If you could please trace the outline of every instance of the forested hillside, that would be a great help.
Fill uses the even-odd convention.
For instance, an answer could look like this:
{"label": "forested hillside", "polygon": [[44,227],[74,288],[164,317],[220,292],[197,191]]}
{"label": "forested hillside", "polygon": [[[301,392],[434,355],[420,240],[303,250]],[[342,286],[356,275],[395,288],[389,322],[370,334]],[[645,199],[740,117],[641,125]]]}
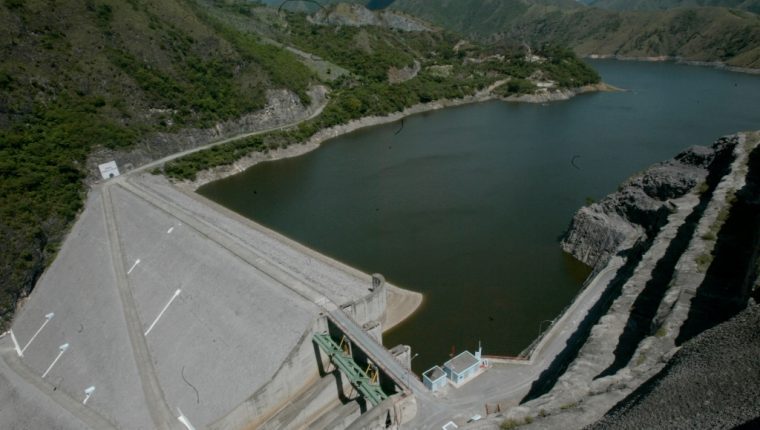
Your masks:
{"label": "forested hillside", "polygon": [[15,302],[32,288],[34,282],[56,252],[69,225],[81,207],[85,191],[83,163],[94,146],[119,147],[129,146],[151,131],[170,131],[189,126],[207,126],[261,107],[265,102],[265,90],[272,86],[286,87],[303,96],[311,78],[310,71],[284,50],[258,43],[255,39],[200,20],[191,4],[181,0],[143,1],[4,0],[0,6],[0,233],[0,318],[8,320]]}
{"label": "forested hillside", "polygon": [[749,11],[755,13],[760,13],[760,1],[756,0],[591,0],[588,4],[594,7],[613,10],[662,10],[680,7],[723,7],[733,9]]}
{"label": "forested hillside", "polygon": [[[634,57],[654,57],[665,56],[697,61],[720,61],[732,66],[750,68],[760,68],[760,16],[744,10],[721,7],[680,7],[664,10],[634,10],[618,11],[585,6],[580,3],[570,6],[525,0],[510,0],[503,2],[485,2],[477,0],[465,0],[432,2],[425,0],[396,0],[390,7],[410,13],[471,37],[487,40],[521,40],[535,44],[550,42],[566,44],[582,56],[594,54]],[[599,0],[599,5],[609,9],[626,8],[659,9],[655,5],[676,4],[663,2],[617,2],[613,0]],[[754,11],[755,1],[705,0],[704,4],[729,5]]]}

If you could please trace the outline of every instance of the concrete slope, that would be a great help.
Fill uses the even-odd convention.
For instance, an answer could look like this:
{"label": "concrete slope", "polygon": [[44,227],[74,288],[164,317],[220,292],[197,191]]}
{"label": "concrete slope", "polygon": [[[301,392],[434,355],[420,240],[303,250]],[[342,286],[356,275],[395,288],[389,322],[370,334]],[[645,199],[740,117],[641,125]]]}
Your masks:
{"label": "concrete slope", "polygon": [[[322,310],[339,308],[336,303],[352,305],[361,322],[382,318],[385,300],[369,299],[370,276],[348,268],[281,237],[175,189],[163,179],[147,175],[131,182],[118,178],[92,190],[86,208],[58,256],[16,318],[12,331],[23,349],[31,339],[16,367],[0,367],[0,376],[11,383],[0,387],[0,394],[7,397],[36,386],[47,387],[81,403],[86,387],[96,387],[84,408],[101,417],[106,425],[63,419],[59,428],[112,427],[131,429],[182,428],[180,409],[191,424],[199,428],[217,422],[243,403],[255,398],[257,414],[271,414],[292,394],[306,386],[317,368],[309,337]],[[24,422],[27,411],[8,414],[4,422]],[[15,353],[7,335],[2,341],[6,352]],[[282,389],[267,390],[274,377]],[[295,380],[289,380],[287,369],[293,368]],[[28,369],[25,380],[15,370]],[[239,413],[236,417],[242,420],[256,417]],[[40,399],[38,408],[50,402]]]}
{"label": "concrete slope", "polygon": [[15,318],[12,330],[23,348],[45,322],[45,314],[54,313],[54,317],[43,328],[24,352],[22,363],[39,377],[46,371],[59,352],[59,346],[68,343],[69,347],[46,377],[45,382],[81,401],[86,387],[95,386],[96,390],[87,406],[97,411],[118,427],[150,429],[154,426],[142,388],[116,283],[116,277],[111,257],[111,250],[103,208],[103,196],[99,189],[90,194],[86,207],[53,263],[43,275],[32,294]]}

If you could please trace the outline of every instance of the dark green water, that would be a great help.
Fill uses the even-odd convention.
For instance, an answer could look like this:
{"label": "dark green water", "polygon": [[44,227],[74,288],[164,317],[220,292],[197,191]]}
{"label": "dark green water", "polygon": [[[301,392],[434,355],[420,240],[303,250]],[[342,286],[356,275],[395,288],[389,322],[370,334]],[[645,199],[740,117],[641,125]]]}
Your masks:
{"label": "dark green water", "polygon": [[400,122],[363,130],[332,140],[319,149],[301,157],[257,165],[244,173],[203,187],[199,193],[332,257],[369,273],[378,272],[397,285],[425,293],[425,304],[415,316],[385,336],[386,345],[409,344],[421,355],[413,361],[417,371],[447,360],[451,350],[475,349],[480,339],[486,354],[514,355],[535,339],[542,321],[554,318],[574,297],[589,270],[560,251],[557,240],[587,197],[601,198],[629,176],[651,164],[670,158],[689,145],[708,144],[723,134],[748,129],[760,129],[760,77],[676,64],[594,61],[605,81],[631,91],[585,95],[569,101],[544,105],[510,104],[496,101],[408,117],[400,134]]}

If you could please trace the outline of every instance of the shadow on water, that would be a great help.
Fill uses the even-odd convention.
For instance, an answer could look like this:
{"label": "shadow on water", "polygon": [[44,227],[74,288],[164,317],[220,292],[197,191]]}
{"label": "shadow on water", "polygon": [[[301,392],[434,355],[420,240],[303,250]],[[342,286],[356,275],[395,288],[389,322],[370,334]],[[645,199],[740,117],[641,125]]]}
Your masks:
{"label": "shadow on water", "polygon": [[732,152],[733,146],[719,152],[711,164],[706,181],[708,188],[700,197],[699,202],[678,229],[675,237],[669,244],[664,255],[655,265],[652,271],[652,276],[634,302],[630,314],[623,332],[618,339],[614,354],[615,358],[612,364],[593,379],[613,375],[628,364],[641,341],[653,332],[653,322],[660,303],[666,292],[674,274],[676,265],[682,254],[686,251],[699,222],[711,200],[717,186],[730,169],[730,164],[734,159]]}
{"label": "shadow on water", "polygon": [[707,270],[705,278],[701,285],[697,288],[695,296],[692,300],[688,316],[676,340],[676,345],[680,345],[702,332],[734,316],[746,306],[752,284],[756,275],[757,250],[760,239],[760,151],[756,149],[750,155],[746,186],[737,192],[736,197],[724,224],[719,233],[713,253],[714,259]]}
{"label": "shadow on water", "polygon": [[523,398],[520,403],[526,402],[541,396],[549,391],[554,386],[558,379],[565,371],[569,365],[577,356],[581,348],[590,334],[591,330],[598,322],[601,317],[606,314],[615,298],[619,296],[625,282],[631,277],[646,251],[651,245],[652,241],[651,237],[644,241],[638,242],[629,249],[622,251],[617,255],[625,257],[625,264],[620,267],[598,300],[591,308],[579,325],[578,329],[570,336],[563,351],[557,355],[550,365],[539,376],[533,383],[528,393]]}

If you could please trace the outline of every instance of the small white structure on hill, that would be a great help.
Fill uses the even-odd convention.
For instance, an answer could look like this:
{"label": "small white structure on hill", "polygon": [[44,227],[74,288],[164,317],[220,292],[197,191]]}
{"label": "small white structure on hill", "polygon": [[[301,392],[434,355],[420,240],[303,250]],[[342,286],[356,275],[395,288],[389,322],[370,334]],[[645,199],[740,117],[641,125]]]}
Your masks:
{"label": "small white structure on hill", "polygon": [[103,179],[108,179],[119,176],[120,174],[118,167],[115,161],[109,161],[111,162],[104,163],[99,165],[99,170]]}

